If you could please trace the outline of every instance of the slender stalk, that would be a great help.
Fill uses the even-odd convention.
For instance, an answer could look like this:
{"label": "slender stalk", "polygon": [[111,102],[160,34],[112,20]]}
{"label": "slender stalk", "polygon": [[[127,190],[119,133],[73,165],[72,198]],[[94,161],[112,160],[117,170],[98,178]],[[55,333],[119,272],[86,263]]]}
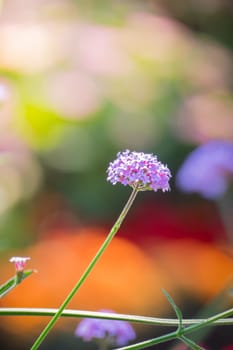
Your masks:
{"label": "slender stalk", "polygon": [[116,349],[119,350],[137,350],[146,348],[151,346],[178,338],[178,339],[182,337],[182,335],[187,335],[185,334],[191,333],[200,329],[207,326],[212,326],[216,321],[233,315],[233,308],[232,308],[217,314],[213,316],[207,318],[201,321],[202,322],[187,327],[158,337],[141,342],[131,345]]}
{"label": "slender stalk", "polygon": [[[138,323],[149,325],[170,327],[171,326],[178,326],[180,322],[176,319],[150,317],[133,315],[106,313],[100,312],[77,310],[67,309],[62,312],[61,317],[74,318],[94,318],[99,319],[120,320],[129,322]],[[51,316],[55,315],[58,310],[54,308],[0,308],[0,316]],[[219,319],[213,322],[210,326],[222,326],[233,325],[233,318],[222,318],[224,319]],[[183,319],[181,324],[184,326],[195,325],[205,321],[207,319],[203,319]]]}
{"label": "slender stalk", "polygon": [[69,294],[61,305],[58,310],[50,321],[38,337],[32,346],[30,350],[37,350],[40,345],[57,321],[61,315],[63,311],[69,303],[78,290],[84,282],[105,250],[108,246],[115,235],[119,229],[125,217],[133,203],[134,200],[138,192],[138,188],[135,186],[127,202],[118,218],[113,226],[104,242],[86,269],[83,274]]}
{"label": "slender stalk", "polygon": [[212,324],[218,320],[229,317],[233,315],[233,308],[232,308],[217,314],[213,316],[209,317],[205,319],[201,322],[197,324],[193,325],[191,325],[183,330],[183,334],[185,334],[196,331],[206,326],[212,326]]}
{"label": "slender stalk", "polygon": [[117,348],[117,350],[134,350],[143,349],[150,346],[162,343],[173,340],[179,337],[177,331],[173,331],[164,335],[151,339],[141,342],[131,345],[120,348]]}

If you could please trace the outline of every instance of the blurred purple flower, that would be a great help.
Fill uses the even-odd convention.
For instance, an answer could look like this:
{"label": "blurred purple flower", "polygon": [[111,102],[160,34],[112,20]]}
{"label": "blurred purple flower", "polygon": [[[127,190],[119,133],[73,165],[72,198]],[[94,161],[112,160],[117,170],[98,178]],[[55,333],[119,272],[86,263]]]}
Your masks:
{"label": "blurred purple flower", "polygon": [[15,265],[16,272],[20,272],[24,271],[26,264],[27,261],[30,260],[30,257],[12,257],[9,261],[14,263]]}
{"label": "blurred purple flower", "polygon": [[[76,336],[80,337],[85,341],[97,340],[106,342],[110,346],[123,346],[127,344],[131,340],[135,339],[136,335],[134,330],[132,326],[126,321],[114,320],[101,319],[85,318],[79,324],[76,329],[75,334]],[[108,312],[112,313],[114,311],[108,310],[100,310],[100,312]]]}
{"label": "blurred purple flower", "polygon": [[233,143],[225,141],[212,141],[199,147],[190,154],[181,167],[177,175],[176,182],[178,187],[185,192],[195,192],[199,193],[204,197],[210,199],[214,199],[223,195],[227,188],[229,176],[233,176]]}
{"label": "blurred purple flower", "polygon": [[164,192],[170,190],[169,181],[171,177],[170,169],[157,160],[157,157],[152,154],[146,154],[142,152],[132,152],[126,149],[126,151],[117,153],[117,159],[111,162],[107,170],[108,175],[107,180],[111,182],[114,186],[118,182],[124,185],[129,185],[133,187],[136,187],[140,190],[152,190],[156,191],[160,189]]}

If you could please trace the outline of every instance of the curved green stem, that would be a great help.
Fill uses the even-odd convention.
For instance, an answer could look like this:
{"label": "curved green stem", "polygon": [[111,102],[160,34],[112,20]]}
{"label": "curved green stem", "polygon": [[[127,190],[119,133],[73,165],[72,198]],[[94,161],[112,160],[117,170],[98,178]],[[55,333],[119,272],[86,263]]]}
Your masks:
{"label": "curved green stem", "polygon": [[79,280],[61,305],[58,310],[50,321],[38,337],[32,346],[30,350],[37,350],[40,345],[61,315],[63,311],[69,303],[78,290],[84,282],[90,273],[101,256],[119,229],[125,217],[133,203],[134,200],[138,192],[138,188],[136,186],[132,192],[126,204],[114,225],[113,226],[104,242],[88,266]]}
{"label": "curved green stem", "polygon": [[[121,320],[129,322],[158,326],[178,326],[180,322],[176,319],[164,318],[151,317],[132,315],[109,313],[89,311],[67,309],[62,312],[61,317],[86,318],[106,319],[113,320]],[[0,308],[0,316],[51,316],[55,315],[58,309],[54,308]],[[212,326],[220,326],[233,325],[233,318],[222,318],[224,319],[219,319],[213,322]],[[205,319],[182,319],[182,326],[195,325],[205,321]]]}
{"label": "curved green stem", "polygon": [[233,308],[232,308],[217,314],[211,317],[209,317],[205,319],[200,322],[178,330],[155,338],[151,339],[138,343],[120,348],[116,349],[119,350],[137,350],[146,348],[151,346],[154,345],[172,340],[180,337],[189,333],[191,333],[200,329],[207,326],[213,326],[216,321],[233,315]]}

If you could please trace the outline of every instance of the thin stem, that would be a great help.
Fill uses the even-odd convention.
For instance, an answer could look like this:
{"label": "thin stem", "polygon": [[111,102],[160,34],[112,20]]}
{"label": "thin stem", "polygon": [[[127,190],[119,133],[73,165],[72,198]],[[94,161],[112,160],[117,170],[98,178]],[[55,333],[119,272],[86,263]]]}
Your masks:
{"label": "thin stem", "polygon": [[197,344],[192,340],[188,338],[183,335],[184,336],[182,336],[179,338],[178,339],[182,341],[184,344],[188,345],[191,349],[196,350],[205,350],[205,349]]}
{"label": "thin stem", "polygon": [[118,350],[136,350],[145,348],[154,345],[162,343],[173,340],[179,337],[177,331],[175,331],[164,335],[151,339],[141,342],[131,345],[120,348],[115,349]]}
{"label": "thin stem", "polygon": [[125,217],[133,203],[134,200],[138,192],[138,188],[136,186],[132,192],[127,202],[118,218],[113,226],[104,242],[86,269],[83,274],[78,281],[59,308],[57,312],[55,313],[53,317],[41,333],[32,346],[30,350],[37,350],[40,345],[61,315],[63,311],[69,303],[75,294],[84,282],[105,250],[108,246],[115,235],[119,229]]}
{"label": "thin stem", "polygon": [[233,315],[233,308],[232,308],[217,314],[213,316],[209,317],[205,319],[201,322],[197,324],[193,325],[191,325],[183,330],[183,334],[186,334],[191,332],[196,331],[206,326],[211,325],[212,327],[213,322],[214,322],[221,319],[229,317]]}
{"label": "thin stem", "polygon": [[[97,312],[91,311],[75,310],[67,309],[62,312],[61,317],[86,318],[106,319],[113,320],[120,320],[129,322],[145,324],[149,325],[170,327],[171,326],[178,326],[180,322],[176,319],[151,317],[132,315],[109,313]],[[0,308],[0,316],[53,316],[59,310],[54,308]],[[222,318],[224,319],[219,319],[213,322],[212,326],[220,326],[233,325],[233,318]],[[197,324],[205,321],[205,319],[182,319],[182,325],[185,326]]]}
{"label": "thin stem", "polygon": [[175,339],[180,337],[189,333],[191,333],[200,329],[207,326],[212,326],[214,322],[223,318],[229,317],[229,316],[233,315],[233,308],[230,309],[225,311],[217,314],[211,317],[209,317],[198,323],[182,329],[178,331],[173,332],[148,340],[138,343],[120,348],[116,349],[119,350],[136,350],[143,349],[147,347]]}

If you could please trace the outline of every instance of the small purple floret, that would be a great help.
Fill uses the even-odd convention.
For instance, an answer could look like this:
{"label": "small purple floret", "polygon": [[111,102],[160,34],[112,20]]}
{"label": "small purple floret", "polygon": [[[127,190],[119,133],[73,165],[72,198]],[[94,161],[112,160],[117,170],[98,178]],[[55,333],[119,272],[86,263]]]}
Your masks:
{"label": "small purple floret", "polygon": [[160,189],[164,192],[170,190],[169,181],[171,177],[171,173],[167,166],[158,161],[156,156],[152,154],[146,154],[142,152],[133,152],[126,150],[126,151],[117,153],[117,159],[111,162],[107,170],[107,180],[111,182],[114,186],[118,182],[126,186],[127,185],[138,188],[138,190],[151,190],[156,191]]}
{"label": "small purple floret", "polygon": [[233,143],[225,141],[211,141],[199,147],[190,154],[185,161],[178,172],[176,182],[178,187],[185,192],[195,192],[199,193],[204,197],[208,199],[215,199],[223,195],[227,188],[230,176],[233,178]]}
{"label": "small purple floret", "polygon": [[[128,344],[128,342],[136,338],[135,332],[132,326],[126,321],[112,320],[103,319],[85,318],[79,324],[76,329],[75,334],[76,336],[80,337],[85,341],[98,340],[109,341],[110,343],[109,345],[123,346]],[[111,310],[99,310],[102,312],[108,312],[113,313]]]}

